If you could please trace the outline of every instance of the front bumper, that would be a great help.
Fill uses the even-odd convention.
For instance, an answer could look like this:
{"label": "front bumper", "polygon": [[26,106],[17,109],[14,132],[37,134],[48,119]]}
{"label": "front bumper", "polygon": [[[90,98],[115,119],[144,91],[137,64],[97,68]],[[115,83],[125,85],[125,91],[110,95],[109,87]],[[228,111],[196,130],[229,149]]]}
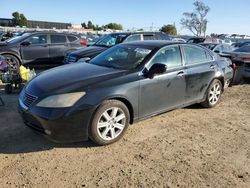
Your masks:
{"label": "front bumper", "polygon": [[88,126],[91,121],[92,113],[94,112],[94,108],[89,106],[82,107],[79,109],[74,109],[73,112],[71,108],[65,109],[54,109],[34,107],[29,109],[25,108],[25,106],[20,99],[19,102],[19,111],[23,119],[23,122],[29,127],[38,132],[42,134],[50,140],[59,143],[70,143],[75,142],[84,141],[88,140]]}

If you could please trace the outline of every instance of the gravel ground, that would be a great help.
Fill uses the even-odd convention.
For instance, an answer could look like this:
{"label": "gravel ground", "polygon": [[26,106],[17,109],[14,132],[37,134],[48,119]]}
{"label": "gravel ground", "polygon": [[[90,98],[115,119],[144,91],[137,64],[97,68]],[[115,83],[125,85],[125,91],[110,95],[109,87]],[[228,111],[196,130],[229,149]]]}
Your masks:
{"label": "gravel ground", "polygon": [[159,115],[131,126],[123,139],[113,145],[102,147],[97,147],[91,141],[73,144],[54,144],[24,126],[17,112],[17,94],[3,95],[6,105],[0,108],[0,181],[1,187],[98,187],[226,187],[250,187],[250,89],[250,85],[242,85],[229,88],[224,94],[220,104],[214,109],[205,109],[197,105]]}

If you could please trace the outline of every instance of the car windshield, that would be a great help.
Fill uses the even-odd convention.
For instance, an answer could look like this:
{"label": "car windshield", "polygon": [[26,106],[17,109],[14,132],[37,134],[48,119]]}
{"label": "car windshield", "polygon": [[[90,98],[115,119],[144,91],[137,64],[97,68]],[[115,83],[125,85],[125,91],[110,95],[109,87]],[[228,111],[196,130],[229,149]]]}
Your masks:
{"label": "car windshield", "polygon": [[202,44],[201,45],[211,50],[213,50],[216,46],[216,44],[212,44],[206,43],[208,44],[204,43]]}
{"label": "car windshield", "polygon": [[236,52],[246,52],[250,53],[250,46],[244,46],[235,50],[233,51]]}
{"label": "car windshield", "polygon": [[126,36],[127,35],[117,34],[109,34],[105,36],[104,36],[94,44],[97,46],[101,46],[110,47],[115,45],[121,43]]}
{"label": "car windshield", "polygon": [[12,44],[20,42],[24,39],[27,38],[28,35],[29,37],[30,33],[26,33],[21,36],[16,36],[11,38],[5,41],[8,43]]}
{"label": "car windshield", "polygon": [[120,45],[111,48],[103,53],[102,53],[91,60],[90,63],[93,64],[101,66],[113,68],[115,69],[130,70],[134,69],[140,65],[144,60],[151,52],[152,50],[147,48],[130,45]]}

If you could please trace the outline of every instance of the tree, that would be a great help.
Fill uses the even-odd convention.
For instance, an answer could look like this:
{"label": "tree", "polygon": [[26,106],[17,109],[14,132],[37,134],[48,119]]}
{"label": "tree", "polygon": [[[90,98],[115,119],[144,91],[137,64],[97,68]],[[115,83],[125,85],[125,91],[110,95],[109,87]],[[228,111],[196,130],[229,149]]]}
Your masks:
{"label": "tree", "polygon": [[100,26],[96,24],[96,25],[93,26],[93,30],[97,31],[101,31],[103,28],[103,26]]}
{"label": "tree", "polygon": [[176,25],[172,25],[169,24],[167,25],[162,26],[161,30],[160,28],[160,31],[170,35],[177,35],[177,30],[175,26]]}
{"label": "tree", "polygon": [[89,29],[93,29],[94,27],[91,21],[88,21],[87,28]]}
{"label": "tree", "polygon": [[87,28],[87,26],[85,22],[81,23],[82,28]]}
{"label": "tree", "polygon": [[204,2],[197,0],[193,4],[195,8],[193,12],[189,13],[190,12],[184,12],[183,14],[184,18],[182,18],[180,22],[182,26],[192,32],[194,35],[199,36],[205,36],[206,34],[208,20],[206,18],[207,15],[210,10],[210,8],[204,4]]}
{"label": "tree", "polygon": [[110,23],[106,25],[105,24],[105,28],[113,30],[123,30],[123,26],[121,24],[115,23]]}
{"label": "tree", "polygon": [[19,25],[20,17],[20,16],[19,12],[14,12],[12,13],[13,19],[12,17],[13,22],[13,26],[15,26]]}
{"label": "tree", "polygon": [[21,27],[29,25],[28,24],[28,22],[25,16],[23,15],[25,14],[20,14],[20,20],[19,24]]}
{"label": "tree", "polygon": [[12,14],[13,18],[12,17],[13,23],[13,25],[16,26],[22,26],[20,27],[24,26],[27,26],[28,22],[25,16],[23,15],[25,14],[20,14],[20,13],[16,11],[17,12],[13,12]]}

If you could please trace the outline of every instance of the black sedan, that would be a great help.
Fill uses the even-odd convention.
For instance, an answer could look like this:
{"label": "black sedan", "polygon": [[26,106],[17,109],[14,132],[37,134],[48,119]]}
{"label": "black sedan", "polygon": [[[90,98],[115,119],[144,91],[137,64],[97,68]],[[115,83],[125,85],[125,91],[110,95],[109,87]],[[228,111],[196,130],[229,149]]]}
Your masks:
{"label": "black sedan", "polygon": [[244,78],[250,79],[250,45],[245,45],[247,46],[243,46],[231,52],[227,53],[228,57],[230,57],[233,62],[237,67],[237,77],[235,83],[241,83]]}
{"label": "black sedan", "polygon": [[59,142],[68,142],[86,140],[90,138],[96,143],[100,145],[105,145],[110,144],[120,139],[124,134],[128,125],[151,116],[177,108],[184,107],[196,103],[200,103],[204,106],[210,108],[217,105],[224,89],[233,77],[232,69],[226,60],[217,57],[209,50],[200,46],[191,44],[172,43],[161,41],[149,41],[147,42],[137,42],[117,45],[111,48],[92,59],[89,63],[80,63],[67,65],[52,69],[39,75],[27,84],[19,96],[19,108],[25,124],[30,127],[42,133],[52,140]]}
{"label": "black sedan", "polygon": [[86,48],[77,50],[67,54],[64,59],[64,64],[68,64],[77,62],[79,59],[83,59],[84,61],[88,61],[109,48],[118,44],[122,43],[138,41],[147,40],[170,40],[170,37],[166,34],[159,32],[125,32],[121,33],[113,33],[105,35],[92,45]]}
{"label": "black sedan", "polygon": [[211,50],[219,55],[223,57],[227,55],[225,53],[231,52],[233,51],[233,47],[232,46],[228,44],[212,43],[201,43],[199,44]]}

